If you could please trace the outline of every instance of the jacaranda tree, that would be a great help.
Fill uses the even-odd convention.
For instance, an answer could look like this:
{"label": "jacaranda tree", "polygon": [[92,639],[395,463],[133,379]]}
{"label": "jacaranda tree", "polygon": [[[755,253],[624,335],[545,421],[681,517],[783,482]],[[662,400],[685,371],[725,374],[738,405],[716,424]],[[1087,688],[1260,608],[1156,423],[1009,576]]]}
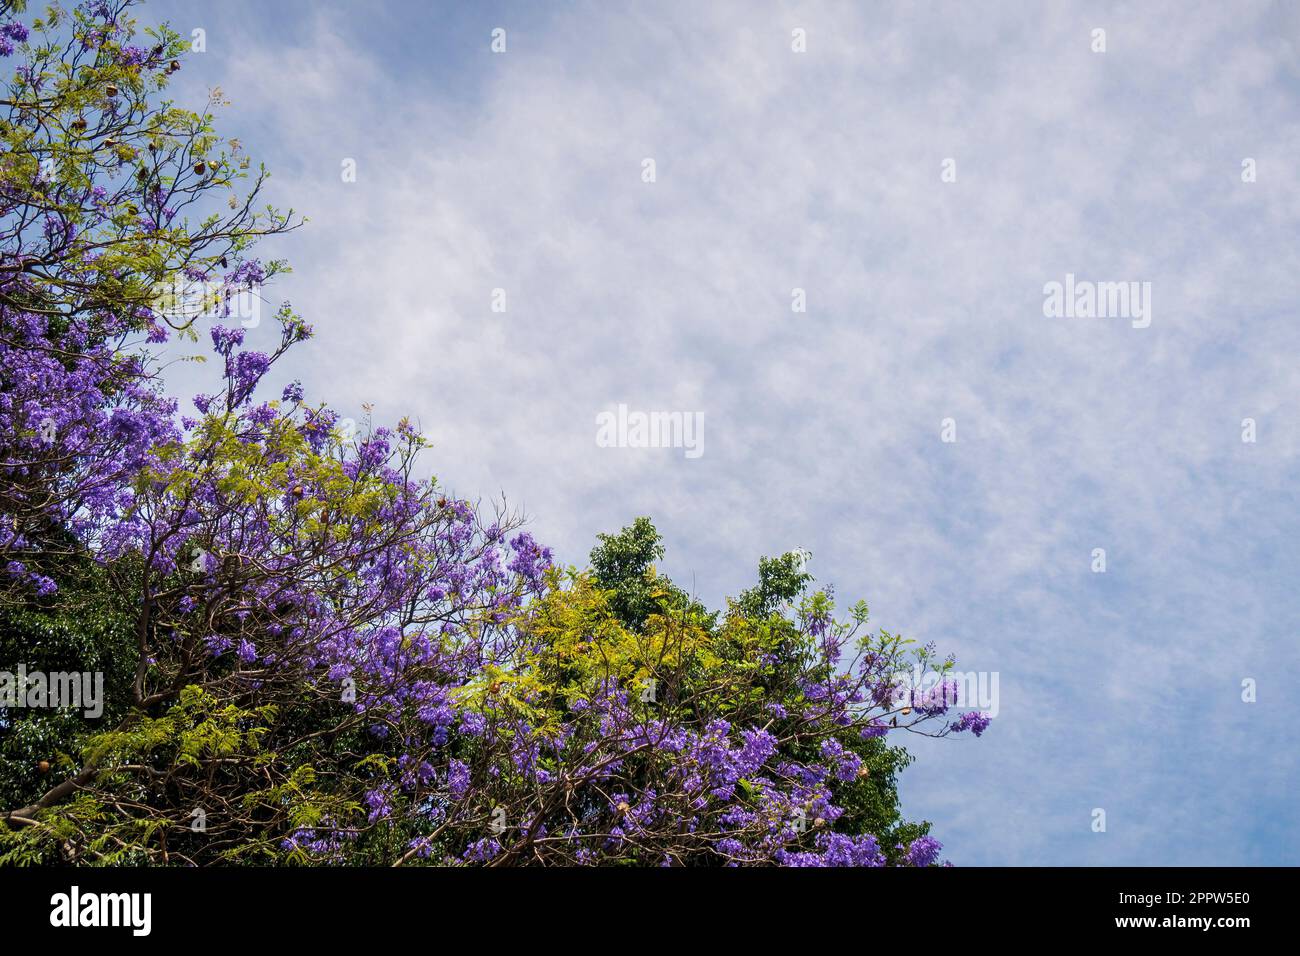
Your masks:
{"label": "jacaranda tree", "polygon": [[[712,612],[654,569],[664,548],[649,518],[600,539],[587,570],[559,566],[504,507],[489,511],[415,475],[425,442],[410,421],[352,430],[295,384],[268,398],[262,378],[312,331],[287,304],[279,309],[270,350],[256,351],[228,318],[230,296],[259,287],[284,265],[250,258],[255,239],[297,227],[293,215],[253,210],[265,176],[213,129],[212,104],[197,114],[160,99],[187,46],[168,28],[140,32],[125,0],[98,0],[23,21],[21,4],[0,0],[0,54],[18,63],[5,91],[0,186],[0,667],[101,672],[108,697],[100,715],[0,705],[0,861],[198,865],[219,863],[728,865],[934,865],[940,848],[925,825],[901,820],[894,778],[910,758],[890,737],[902,733],[984,732],[986,717],[953,713],[949,685],[903,698],[899,675],[917,664],[945,673],[953,664],[892,634],[869,631],[864,603],[840,615],[828,590],[817,590],[798,553],[762,560],[756,586]],[[176,335],[209,339],[215,387],[184,405],[165,394],[150,349]],[[201,288],[181,309],[165,289]]]}

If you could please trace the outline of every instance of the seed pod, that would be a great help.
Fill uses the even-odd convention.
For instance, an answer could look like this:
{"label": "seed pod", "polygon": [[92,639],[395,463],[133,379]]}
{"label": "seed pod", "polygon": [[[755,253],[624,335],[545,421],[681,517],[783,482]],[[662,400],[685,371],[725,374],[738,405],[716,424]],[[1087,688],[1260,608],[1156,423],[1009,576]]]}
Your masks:
{"label": "seed pod", "polygon": [[42,760],[37,763],[38,770],[41,774],[45,774],[49,772],[51,766],[48,760]]}
{"label": "seed pod", "polygon": [[84,131],[87,127],[87,122],[83,117],[79,117],[70,124],[72,129],[79,131]]}
{"label": "seed pod", "polygon": [[197,175],[203,175],[206,171],[206,165],[203,161],[199,161],[194,165],[193,170]]}
{"label": "seed pod", "polygon": [[119,92],[119,88],[114,84],[109,83],[105,88],[105,92],[108,97],[116,97]]}

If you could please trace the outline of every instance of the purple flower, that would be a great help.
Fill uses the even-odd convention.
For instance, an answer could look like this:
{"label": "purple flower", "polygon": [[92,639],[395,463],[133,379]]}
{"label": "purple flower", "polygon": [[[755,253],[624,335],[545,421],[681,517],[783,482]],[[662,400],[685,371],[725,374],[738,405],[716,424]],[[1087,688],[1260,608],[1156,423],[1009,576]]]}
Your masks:
{"label": "purple flower", "polygon": [[778,862],[785,866],[800,867],[882,867],[885,863],[885,858],[875,837],[871,835],[852,836],[835,833],[821,834],[816,841],[817,851],[779,851]]}
{"label": "purple flower", "polygon": [[949,724],[949,729],[953,732],[962,732],[969,730],[977,737],[981,736],[991,722],[991,717],[979,711],[970,711],[961,715],[959,719]]}
{"label": "purple flower", "polygon": [[905,859],[908,865],[919,867],[927,867],[932,865],[936,862],[938,855],[942,849],[942,844],[934,838],[929,836],[922,836],[912,842],[908,847],[905,854]]}
{"label": "purple flower", "polygon": [[454,800],[461,800],[469,790],[471,779],[468,765],[458,759],[453,759],[449,762],[448,777],[448,791]]}
{"label": "purple flower", "polygon": [[747,776],[754,774],[777,750],[777,741],[767,730],[742,730],[742,737],[744,741],[738,760],[738,770],[742,775]]}

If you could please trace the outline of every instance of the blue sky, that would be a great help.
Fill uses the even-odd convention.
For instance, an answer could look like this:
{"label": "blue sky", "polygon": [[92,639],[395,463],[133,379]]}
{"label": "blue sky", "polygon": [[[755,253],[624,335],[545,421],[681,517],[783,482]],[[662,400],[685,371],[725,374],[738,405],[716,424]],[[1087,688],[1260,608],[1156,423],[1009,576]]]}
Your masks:
{"label": "blue sky", "polygon": [[[1000,715],[983,739],[918,740],[901,788],[908,815],[929,818],[955,864],[1292,864],[1300,862],[1296,748],[1300,555],[1297,271],[1300,211],[1299,11],[1282,4],[528,3],[149,3],[141,16],[206,30],[207,52],[189,56],[175,92],[186,103],[218,84],[233,103],[221,125],[274,171],[270,197],[310,216],[309,226],[267,249],[295,266],[269,295],[290,299],[319,333],[282,370],[349,415],[370,401],[382,420],[412,414],[436,444],[429,466],[461,495],[508,498],[567,562],[582,562],[596,535],[649,513],[668,541],[667,572],[714,604],[751,583],[758,557],[802,546],[845,603],[865,597],[876,624],[955,652],[961,668],[1000,674]],[[596,447],[595,415],[622,402],[634,408],[704,413],[704,451]],[[1150,282],[1151,320],[1045,317],[1043,286],[1069,274],[1094,282]],[[806,289],[808,312],[791,312],[791,289]],[[507,313],[490,311],[494,288],[507,290]],[[1106,549],[1106,573],[1091,571],[1093,548]],[[506,29],[506,53],[488,48],[496,27]],[[939,440],[944,418],[956,421],[957,442]],[[357,182],[341,181],[343,159],[356,159]],[[1242,442],[1242,419],[1256,420],[1257,441]],[[1093,808],[1106,810],[1106,832],[1092,832]],[[641,181],[644,158],[655,158],[656,182]],[[1242,701],[1244,678],[1257,681],[1257,701]],[[805,30],[806,53],[791,50],[792,30]]]}

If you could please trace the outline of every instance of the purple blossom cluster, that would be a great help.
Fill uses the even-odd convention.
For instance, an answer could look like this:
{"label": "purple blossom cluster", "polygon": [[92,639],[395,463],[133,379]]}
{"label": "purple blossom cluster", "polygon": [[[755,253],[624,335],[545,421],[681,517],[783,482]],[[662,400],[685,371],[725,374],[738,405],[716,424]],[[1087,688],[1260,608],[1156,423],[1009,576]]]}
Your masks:
{"label": "purple blossom cluster", "polygon": [[[56,587],[39,569],[41,555],[53,549],[52,537],[68,531],[92,547],[105,547],[116,537],[135,500],[134,479],[158,462],[157,449],[179,436],[171,420],[176,404],[158,392],[146,373],[143,357],[112,345],[102,334],[114,328],[112,317],[101,317],[96,339],[84,326],[67,322],[61,329],[48,317],[0,306],[0,475],[8,520],[0,526],[0,551],[10,583],[27,582],[46,595]],[[19,284],[10,279],[8,289]]]}

